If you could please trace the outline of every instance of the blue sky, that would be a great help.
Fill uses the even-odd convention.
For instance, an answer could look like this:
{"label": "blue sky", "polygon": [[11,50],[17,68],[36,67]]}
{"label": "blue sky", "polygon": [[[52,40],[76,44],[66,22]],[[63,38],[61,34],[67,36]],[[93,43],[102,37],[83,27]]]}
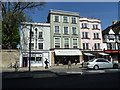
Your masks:
{"label": "blue sky", "polygon": [[80,17],[97,18],[100,19],[102,23],[101,22],[102,26],[102,30],[103,30],[109,26],[112,25],[112,21],[114,20],[118,20],[118,2],[47,2],[42,8],[34,10],[34,12],[30,13],[29,11],[29,14],[34,22],[45,22],[47,21],[47,17],[50,9],[60,10],[74,12],[78,12],[80,15]]}

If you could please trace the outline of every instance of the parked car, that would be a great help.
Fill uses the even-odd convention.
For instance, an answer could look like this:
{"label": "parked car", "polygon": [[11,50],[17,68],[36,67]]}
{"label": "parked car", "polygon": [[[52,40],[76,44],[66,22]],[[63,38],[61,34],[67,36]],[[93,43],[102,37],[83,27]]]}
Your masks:
{"label": "parked car", "polygon": [[84,62],[83,64],[83,68],[88,68],[98,70],[96,69],[105,68],[118,68],[119,65],[117,63],[111,62],[106,59],[102,58],[96,58],[98,59],[94,59],[87,61],[89,62]]}

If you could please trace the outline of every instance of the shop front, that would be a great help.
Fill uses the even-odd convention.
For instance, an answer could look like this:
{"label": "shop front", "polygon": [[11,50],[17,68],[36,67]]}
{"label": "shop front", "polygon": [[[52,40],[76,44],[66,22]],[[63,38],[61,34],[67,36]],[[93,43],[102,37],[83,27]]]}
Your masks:
{"label": "shop front", "polygon": [[69,59],[71,62],[72,63],[78,62],[76,63],[78,63],[83,59],[79,56],[83,56],[82,55],[81,51],[77,49],[78,50],[73,49],[75,50],[71,49],[57,49],[59,50],[54,50],[55,53],[54,58],[55,56],[54,63],[56,64],[60,63],[58,64],[64,64],[62,65],[68,64]]}
{"label": "shop front", "polygon": [[[49,56],[49,52],[36,51],[32,51],[31,53],[31,57],[30,64],[31,62],[31,67],[42,66],[44,67],[46,65],[44,63],[45,59],[48,59],[49,63],[50,61]],[[28,67],[29,66],[28,62],[29,64],[29,53],[27,52],[22,52],[21,55],[22,53],[20,61],[20,67]],[[49,65],[50,67],[50,62]]]}
{"label": "shop front", "polygon": [[104,52],[110,55],[109,58],[111,61],[115,62],[120,63],[120,51],[116,50],[105,50]]}
{"label": "shop front", "polygon": [[103,58],[108,59],[109,58],[109,54],[99,51],[90,51],[92,52],[88,51],[90,52],[87,51],[83,51],[83,59],[85,62],[90,60],[94,58]]}

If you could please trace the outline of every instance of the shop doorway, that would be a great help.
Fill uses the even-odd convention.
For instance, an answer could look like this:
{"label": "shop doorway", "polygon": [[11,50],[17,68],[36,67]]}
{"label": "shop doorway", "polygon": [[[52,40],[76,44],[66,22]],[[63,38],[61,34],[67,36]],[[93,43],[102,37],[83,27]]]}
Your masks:
{"label": "shop doorway", "polygon": [[24,67],[28,67],[27,66],[28,62],[27,64],[28,58],[27,57],[23,57],[23,62],[22,66]]}

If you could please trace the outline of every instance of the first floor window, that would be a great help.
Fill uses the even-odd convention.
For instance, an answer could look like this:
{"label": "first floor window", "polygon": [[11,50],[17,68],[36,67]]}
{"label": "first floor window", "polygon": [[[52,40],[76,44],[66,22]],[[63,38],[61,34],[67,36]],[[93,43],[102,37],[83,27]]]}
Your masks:
{"label": "first floor window", "polygon": [[55,38],[55,48],[60,48],[60,38]]}
{"label": "first floor window", "polygon": [[73,38],[73,48],[77,48],[77,38]]}
{"label": "first floor window", "polygon": [[107,45],[107,49],[110,50],[116,50],[116,43],[108,43]]}
{"label": "first floor window", "polygon": [[100,49],[100,43],[96,43],[94,44],[95,50]]}
{"label": "first floor window", "polygon": [[83,43],[83,49],[89,49],[89,43]]}
{"label": "first floor window", "polygon": [[69,38],[64,38],[64,48],[69,48]]}
{"label": "first floor window", "polygon": [[39,43],[39,49],[43,49],[43,43]]}

